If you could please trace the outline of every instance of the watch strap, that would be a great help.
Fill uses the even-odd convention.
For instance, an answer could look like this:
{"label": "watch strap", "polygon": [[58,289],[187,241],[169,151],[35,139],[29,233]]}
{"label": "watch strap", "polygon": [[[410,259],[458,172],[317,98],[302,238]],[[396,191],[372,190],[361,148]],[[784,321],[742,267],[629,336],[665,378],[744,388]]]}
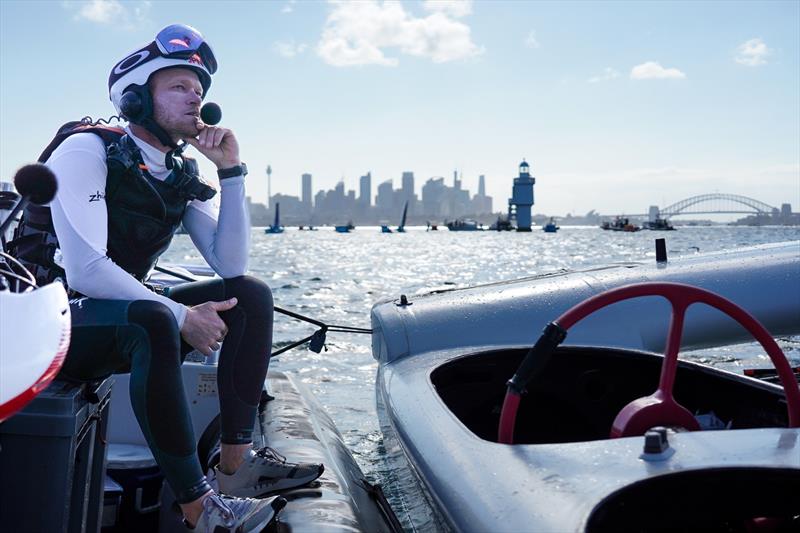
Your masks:
{"label": "watch strap", "polygon": [[243,161],[241,164],[226,168],[217,170],[217,172],[219,179],[224,179],[241,175],[246,176],[248,172],[246,164]]}

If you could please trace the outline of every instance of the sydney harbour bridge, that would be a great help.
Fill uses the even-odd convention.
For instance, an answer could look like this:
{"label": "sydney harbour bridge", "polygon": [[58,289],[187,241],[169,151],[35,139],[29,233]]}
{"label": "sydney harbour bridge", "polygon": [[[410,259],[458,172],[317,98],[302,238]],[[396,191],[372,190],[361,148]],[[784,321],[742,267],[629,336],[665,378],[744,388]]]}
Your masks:
{"label": "sydney harbour bridge", "polygon": [[[780,214],[791,214],[791,209],[788,204],[784,204],[780,209],[755,199],[735,194],[712,193],[694,196],[674,203],[663,208],[651,207],[651,213],[626,216],[657,216],[663,218],[668,218],[680,215],[718,214],[743,214],[767,216],[776,216]],[[653,212],[654,208],[658,211]]]}

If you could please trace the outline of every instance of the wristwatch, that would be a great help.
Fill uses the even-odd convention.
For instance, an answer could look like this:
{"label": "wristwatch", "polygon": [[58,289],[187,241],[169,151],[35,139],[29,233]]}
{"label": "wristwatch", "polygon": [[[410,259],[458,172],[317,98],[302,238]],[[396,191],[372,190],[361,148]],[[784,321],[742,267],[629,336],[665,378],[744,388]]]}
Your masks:
{"label": "wristwatch", "polygon": [[220,180],[227,178],[238,176],[246,176],[248,172],[246,164],[243,161],[241,164],[234,166],[218,170],[217,173]]}

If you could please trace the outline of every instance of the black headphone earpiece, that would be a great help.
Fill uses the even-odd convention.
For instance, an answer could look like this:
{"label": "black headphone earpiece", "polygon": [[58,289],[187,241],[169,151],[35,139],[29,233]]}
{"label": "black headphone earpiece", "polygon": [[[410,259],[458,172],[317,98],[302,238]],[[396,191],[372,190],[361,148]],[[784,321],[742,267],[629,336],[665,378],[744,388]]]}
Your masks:
{"label": "black headphone earpiece", "polygon": [[129,121],[136,124],[140,124],[146,119],[152,116],[152,99],[148,86],[131,85],[124,92],[120,99],[120,111],[123,117]]}

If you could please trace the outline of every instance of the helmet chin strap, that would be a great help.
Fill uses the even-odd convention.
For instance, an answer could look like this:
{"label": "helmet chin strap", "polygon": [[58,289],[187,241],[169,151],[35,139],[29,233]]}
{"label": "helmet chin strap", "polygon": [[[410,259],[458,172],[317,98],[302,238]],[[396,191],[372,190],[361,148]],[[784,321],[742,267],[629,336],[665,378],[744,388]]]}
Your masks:
{"label": "helmet chin strap", "polygon": [[140,125],[157,137],[160,142],[164,145],[174,149],[178,148],[178,144],[167,133],[162,127],[158,125],[152,117],[146,117],[141,121]]}

